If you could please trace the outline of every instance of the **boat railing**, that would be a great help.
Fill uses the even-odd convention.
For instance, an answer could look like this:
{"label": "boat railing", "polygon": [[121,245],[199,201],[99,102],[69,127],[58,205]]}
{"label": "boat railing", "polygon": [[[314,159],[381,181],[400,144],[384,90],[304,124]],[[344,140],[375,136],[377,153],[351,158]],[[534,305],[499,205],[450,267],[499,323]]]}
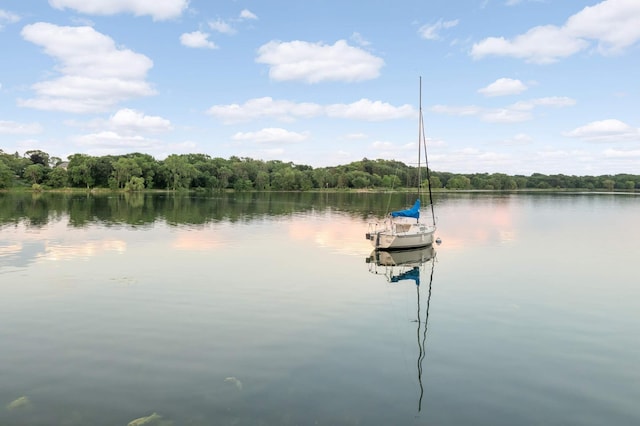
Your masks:
{"label": "boat railing", "polygon": [[378,222],[370,222],[368,226],[368,234],[375,234],[384,230],[387,229],[387,224],[384,222],[380,222],[376,221]]}

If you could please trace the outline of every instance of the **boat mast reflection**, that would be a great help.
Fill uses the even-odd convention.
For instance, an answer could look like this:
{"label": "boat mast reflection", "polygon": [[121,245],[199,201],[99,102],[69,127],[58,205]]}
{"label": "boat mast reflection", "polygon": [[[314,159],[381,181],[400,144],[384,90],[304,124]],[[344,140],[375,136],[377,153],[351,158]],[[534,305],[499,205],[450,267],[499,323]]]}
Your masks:
{"label": "boat mast reflection", "polygon": [[[416,287],[417,301],[417,315],[416,319],[417,327],[416,333],[418,349],[417,366],[417,374],[419,387],[418,412],[421,411],[424,393],[423,380],[423,362],[426,356],[426,341],[428,326],[428,321],[436,252],[432,245],[418,249],[395,251],[388,251],[374,250],[366,260],[369,265],[369,271],[376,275],[384,275],[389,283],[397,283],[404,280],[414,281]],[[428,291],[423,322],[421,306],[421,273],[426,271],[426,263],[431,262],[429,273]]]}

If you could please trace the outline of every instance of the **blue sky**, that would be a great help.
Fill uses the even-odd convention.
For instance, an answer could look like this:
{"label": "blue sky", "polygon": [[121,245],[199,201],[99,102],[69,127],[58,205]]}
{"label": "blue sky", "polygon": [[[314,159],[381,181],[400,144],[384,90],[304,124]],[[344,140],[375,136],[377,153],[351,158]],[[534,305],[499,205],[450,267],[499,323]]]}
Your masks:
{"label": "blue sky", "polygon": [[226,158],[233,155],[265,160],[274,159],[319,167],[380,158],[415,163],[418,128],[417,114],[420,75],[430,165],[434,170],[458,173],[484,172],[595,175],[640,172],[640,0],[408,0],[357,2],[326,0],[291,1],[119,0],[0,0],[0,149],[10,153],[38,149],[63,158],[74,153],[100,155],[142,152],[163,160],[168,154],[199,153]]}

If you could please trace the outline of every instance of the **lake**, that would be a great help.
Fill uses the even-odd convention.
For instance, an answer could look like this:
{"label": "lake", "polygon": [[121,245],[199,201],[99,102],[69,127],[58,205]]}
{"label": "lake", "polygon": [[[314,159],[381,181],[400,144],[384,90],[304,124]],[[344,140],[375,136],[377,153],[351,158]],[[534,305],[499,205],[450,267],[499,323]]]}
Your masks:
{"label": "lake", "polygon": [[0,194],[0,425],[291,425],[640,425],[640,294],[638,261],[640,253],[640,196],[632,194],[537,193],[533,194],[464,193],[436,194],[437,236],[443,242],[430,248],[400,253],[374,253],[365,236],[368,221],[383,214],[389,206],[403,208],[414,203],[409,195],[339,193],[251,194]]}

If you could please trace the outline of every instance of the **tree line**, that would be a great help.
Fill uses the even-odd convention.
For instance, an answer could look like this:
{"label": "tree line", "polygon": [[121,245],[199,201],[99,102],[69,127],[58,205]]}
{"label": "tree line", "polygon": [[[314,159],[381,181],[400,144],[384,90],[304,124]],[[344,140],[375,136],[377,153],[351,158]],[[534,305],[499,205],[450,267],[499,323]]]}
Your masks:
{"label": "tree line", "polygon": [[[84,154],[73,154],[65,161],[40,150],[30,150],[21,155],[17,152],[12,154],[0,150],[0,188],[31,187],[36,190],[59,188],[105,188],[138,191],[145,189],[190,190],[194,189],[250,191],[306,191],[318,189],[384,189],[415,188],[420,177],[418,168],[393,160],[371,160],[366,158],[344,165],[314,168],[310,166],[275,160],[266,161],[234,156],[227,159],[201,154],[174,154],[161,161],[147,154],[135,153],[120,155],[92,156]],[[615,190],[630,191],[640,189],[640,175],[624,174],[592,176],[579,176],[559,174],[548,175],[537,173],[528,176],[497,173],[481,173],[459,174],[431,170],[429,175],[432,189],[444,188],[451,190],[499,190],[554,189]],[[422,181],[426,174],[422,171]]]}

